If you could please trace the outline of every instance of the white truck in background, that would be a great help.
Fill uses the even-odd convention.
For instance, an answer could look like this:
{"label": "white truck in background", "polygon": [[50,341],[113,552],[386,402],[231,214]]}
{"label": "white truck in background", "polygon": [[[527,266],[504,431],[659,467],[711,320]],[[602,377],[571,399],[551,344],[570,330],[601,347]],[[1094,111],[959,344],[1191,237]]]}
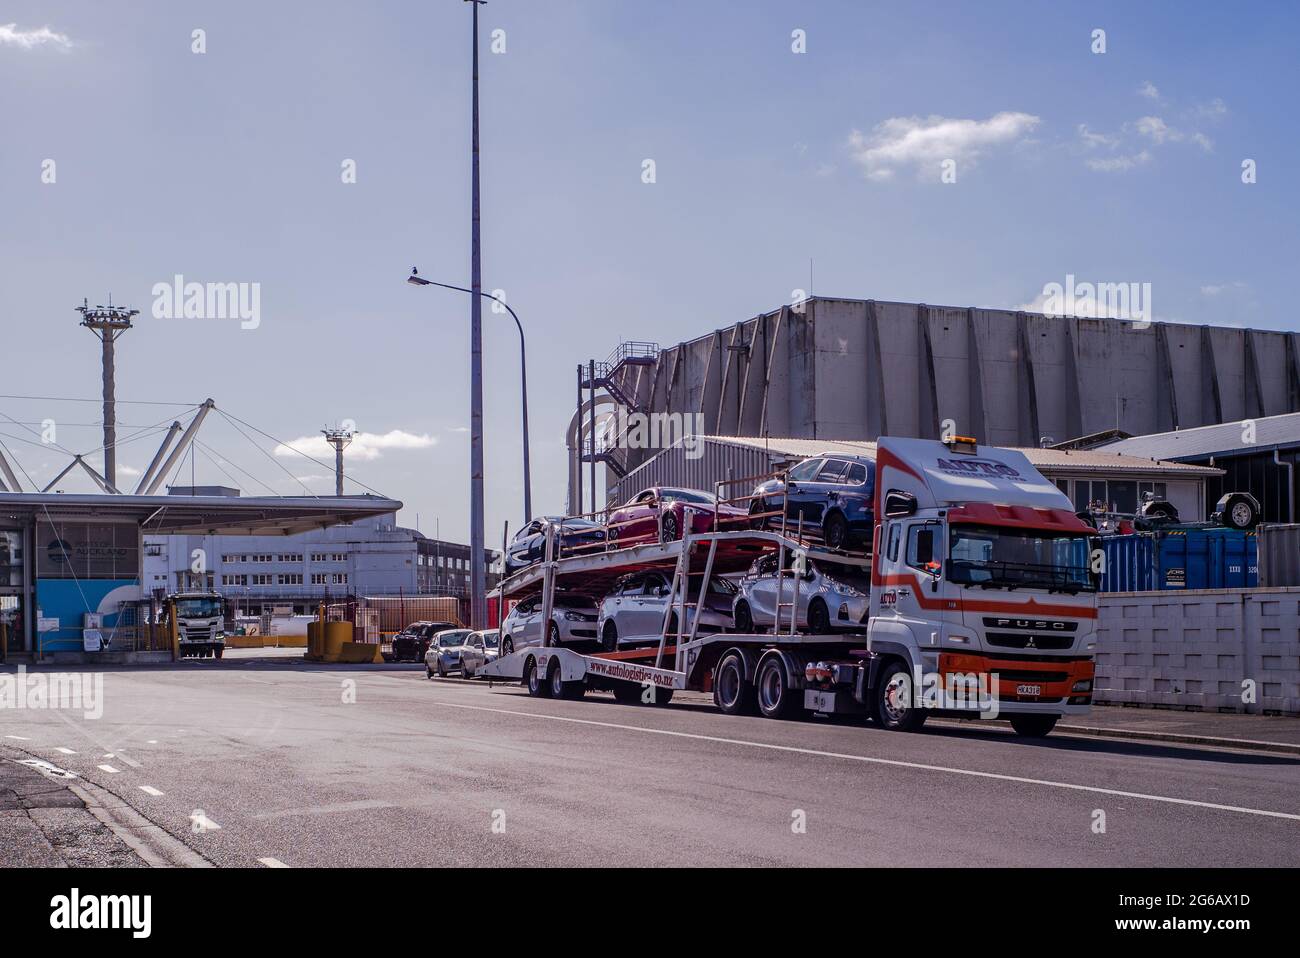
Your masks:
{"label": "white truck in background", "polygon": [[183,657],[209,657],[222,658],[226,639],[225,601],[221,594],[214,591],[193,591],[168,595],[167,601],[176,619],[179,654]]}

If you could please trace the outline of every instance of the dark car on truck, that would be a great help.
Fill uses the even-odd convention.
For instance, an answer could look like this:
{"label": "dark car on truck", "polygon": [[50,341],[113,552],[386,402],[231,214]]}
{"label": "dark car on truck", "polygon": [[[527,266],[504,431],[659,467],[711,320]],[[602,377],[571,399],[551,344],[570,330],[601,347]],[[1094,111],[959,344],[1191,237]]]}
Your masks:
{"label": "dark car on truck", "polygon": [[511,575],[545,559],[546,538],[548,529],[554,528],[557,557],[580,554],[596,550],[604,545],[606,534],[604,526],[586,519],[548,516],[536,518],[520,529],[506,551],[505,560],[505,573]]}
{"label": "dark car on truck", "polygon": [[755,487],[749,511],[754,528],[781,528],[783,508],[785,528],[793,534],[802,523],[803,533],[820,536],[827,548],[837,551],[869,547],[873,532],[876,467],[873,457],[841,454],[826,454],[802,461],[788,471],[785,478],[770,479]]}

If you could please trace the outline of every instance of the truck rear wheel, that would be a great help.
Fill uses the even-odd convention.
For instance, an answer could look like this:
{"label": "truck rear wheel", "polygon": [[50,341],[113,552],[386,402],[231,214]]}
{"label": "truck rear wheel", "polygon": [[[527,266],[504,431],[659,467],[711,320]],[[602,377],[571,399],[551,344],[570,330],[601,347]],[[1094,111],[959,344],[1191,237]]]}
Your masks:
{"label": "truck rear wheel", "polygon": [[774,719],[781,719],[794,717],[803,704],[798,700],[799,690],[791,687],[791,681],[783,660],[777,655],[773,654],[764,659],[759,666],[755,682],[757,703],[759,710],[763,716]]}
{"label": "truck rear wheel", "polygon": [[923,709],[917,706],[915,689],[910,672],[904,663],[895,661],[885,667],[876,687],[872,689],[869,697],[871,717],[876,724],[885,730],[912,732],[920,729],[928,717]]}
{"label": "truck rear wheel", "polygon": [[1039,738],[1047,736],[1054,729],[1059,717],[1054,715],[1028,714],[1010,715],[1010,722],[1014,731],[1018,736],[1030,738]]}
{"label": "truck rear wheel", "polygon": [[713,693],[715,706],[726,715],[753,714],[756,709],[756,692],[754,686],[746,681],[743,658],[735,651],[724,656],[715,669],[713,680]]}

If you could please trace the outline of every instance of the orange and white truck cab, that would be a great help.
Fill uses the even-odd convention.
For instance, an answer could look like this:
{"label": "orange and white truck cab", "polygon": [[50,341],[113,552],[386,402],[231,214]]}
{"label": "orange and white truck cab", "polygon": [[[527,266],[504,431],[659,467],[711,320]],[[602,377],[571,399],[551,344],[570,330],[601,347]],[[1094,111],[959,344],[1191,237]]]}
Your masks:
{"label": "orange and white truck cab", "polygon": [[877,448],[876,516],[868,645],[871,673],[859,695],[885,728],[914,729],[935,712],[1008,718],[1021,734],[1045,735],[1062,715],[1087,713],[1091,705],[1097,607],[1093,530],[1073,513],[1069,499],[1017,450],[981,446],[966,438],[938,441],[882,437]]}

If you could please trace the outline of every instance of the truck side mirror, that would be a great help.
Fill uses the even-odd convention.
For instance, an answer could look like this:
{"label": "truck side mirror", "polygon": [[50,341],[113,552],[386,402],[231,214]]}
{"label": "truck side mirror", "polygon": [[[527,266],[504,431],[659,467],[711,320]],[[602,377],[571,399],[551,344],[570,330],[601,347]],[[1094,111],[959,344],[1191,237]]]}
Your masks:
{"label": "truck side mirror", "polygon": [[900,518],[909,516],[915,513],[918,507],[917,499],[914,495],[896,490],[892,490],[885,496],[884,511],[887,518]]}

